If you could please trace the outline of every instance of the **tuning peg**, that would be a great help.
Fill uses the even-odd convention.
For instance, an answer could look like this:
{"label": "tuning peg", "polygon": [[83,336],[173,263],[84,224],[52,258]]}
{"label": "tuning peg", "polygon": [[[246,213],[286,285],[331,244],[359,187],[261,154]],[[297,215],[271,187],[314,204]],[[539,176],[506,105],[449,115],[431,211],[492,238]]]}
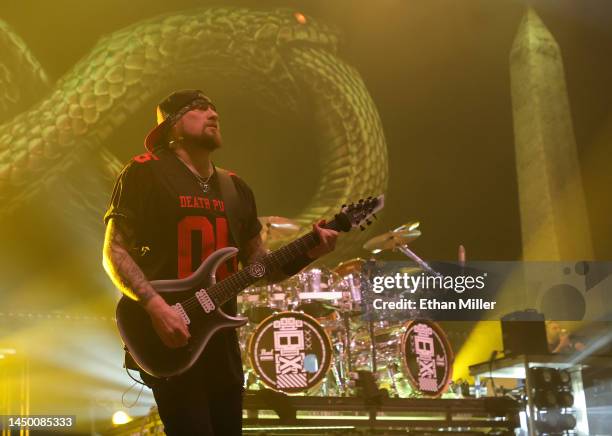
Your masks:
{"label": "tuning peg", "polygon": [[364,202],[364,199],[360,199],[359,201],[359,205],[360,204]]}
{"label": "tuning peg", "polygon": [[376,220],[377,219],[377,215],[375,214],[373,214],[373,216]]}
{"label": "tuning peg", "polygon": [[367,218],[366,222],[368,226],[372,224],[372,221],[368,219]]}
{"label": "tuning peg", "polygon": [[364,231],[365,229],[366,228],[362,225],[359,226],[361,231]]}

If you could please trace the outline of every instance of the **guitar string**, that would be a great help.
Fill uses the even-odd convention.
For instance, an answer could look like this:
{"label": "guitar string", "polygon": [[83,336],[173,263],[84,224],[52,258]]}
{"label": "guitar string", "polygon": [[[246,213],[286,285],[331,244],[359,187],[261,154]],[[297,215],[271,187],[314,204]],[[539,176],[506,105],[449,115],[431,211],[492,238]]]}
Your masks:
{"label": "guitar string", "polygon": [[[246,284],[241,283],[239,275],[245,273],[245,269],[242,269],[214,285],[207,290],[211,298],[218,297],[224,297],[229,292],[234,293],[230,286],[229,288],[223,284],[234,284],[235,287],[245,289],[251,283],[247,283],[251,280],[250,274],[244,277]],[[293,253],[285,253],[280,250],[290,251],[294,247],[290,247],[293,243],[271,253],[262,259],[262,263],[272,264],[272,266],[280,266],[284,263],[283,260],[291,260]],[[181,303],[184,309],[188,310],[200,307],[201,306],[196,296],[193,296]],[[293,242],[296,243],[299,241],[306,247],[309,245],[301,238]],[[295,249],[296,254],[301,254],[299,244],[295,244]],[[283,259],[278,259],[276,255],[278,255]]]}

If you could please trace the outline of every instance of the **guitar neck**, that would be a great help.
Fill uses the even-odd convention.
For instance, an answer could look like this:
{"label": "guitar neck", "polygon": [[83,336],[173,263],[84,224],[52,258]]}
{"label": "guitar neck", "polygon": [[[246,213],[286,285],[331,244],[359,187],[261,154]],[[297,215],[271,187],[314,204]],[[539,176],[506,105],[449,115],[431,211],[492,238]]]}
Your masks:
{"label": "guitar neck", "polygon": [[[223,304],[236,296],[244,289],[261,279],[265,273],[274,270],[279,269],[297,259],[305,256],[307,252],[318,244],[319,240],[318,236],[315,232],[310,232],[305,235],[290,243],[276,250],[271,252],[256,262],[218,282],[207,290],[210,297],[219,305]],[[339,228],[335,219],[321,227],[335,230]]]}

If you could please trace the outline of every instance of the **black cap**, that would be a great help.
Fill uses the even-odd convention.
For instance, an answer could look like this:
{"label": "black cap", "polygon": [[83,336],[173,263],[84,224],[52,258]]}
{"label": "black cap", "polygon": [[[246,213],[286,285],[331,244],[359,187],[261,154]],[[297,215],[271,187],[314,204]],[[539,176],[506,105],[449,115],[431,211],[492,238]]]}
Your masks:
{"label": "black cap", "polygon": [[199,107],[212,105],[211,101],[202,91],[194,89],[178,90],[172,93],[159,103],[156,110],[157,114],[157,126],[152,129],[145,138],[144,144],[147,150],[152,152],[155,148],[165,144],[169,128],[185,113],[195,107]]}

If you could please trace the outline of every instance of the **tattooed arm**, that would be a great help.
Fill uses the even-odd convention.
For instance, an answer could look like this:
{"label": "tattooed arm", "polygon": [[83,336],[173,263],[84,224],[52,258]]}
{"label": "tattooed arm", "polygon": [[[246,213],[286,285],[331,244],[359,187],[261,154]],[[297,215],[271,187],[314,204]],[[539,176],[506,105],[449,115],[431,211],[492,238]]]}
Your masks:
{"label": "tattooed arm", "polygon": [[130,253],[132,246],[133,231],[117,218],[111,218],[108,223],[105,236],[103,255],[103,265],[107,273],[117,288],[125,295],[139,302],[142,306],[146,308],[148,302],[154,297],[158,295],[147,279],[140,268],[133,259]]}
{"label": "tattooed arm", "polygon": [[103,252],[103,264],[106,271],[117,288],[128,297],[138,301],[149,314],[154,328],[167,347],[175,348],[186,345],[190,335],[186,325],[183,320],[165,301],[155,290],[130,254],[130,249],[132,245],[133,233],[126,223],[116,218],[111,218],[107,224]]}

